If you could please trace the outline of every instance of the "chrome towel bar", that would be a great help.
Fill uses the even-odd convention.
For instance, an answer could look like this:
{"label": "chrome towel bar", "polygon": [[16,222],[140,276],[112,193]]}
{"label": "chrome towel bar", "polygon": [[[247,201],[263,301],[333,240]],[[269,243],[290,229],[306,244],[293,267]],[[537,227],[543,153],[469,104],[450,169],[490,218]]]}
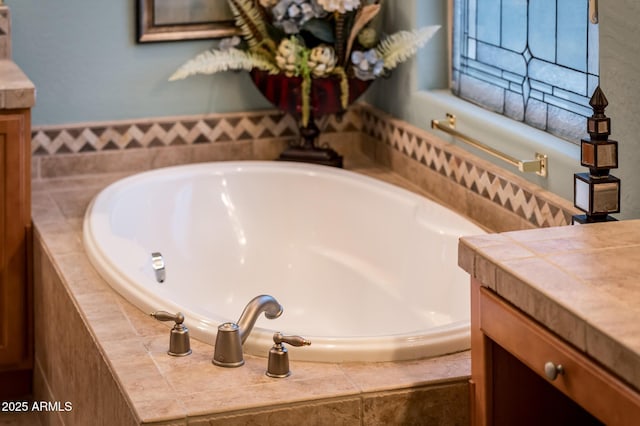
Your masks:
{"label": "chrome towel bar", "polygon": [[472,146],[484,152],[510,164],[516,167],[522,172],[533,172],[538,175],[546,178],[548,175],[548,157],[544,154],[536,153],[535,160],[520,160],[511,156],[501,152],[460,132],[455,128],[456,118],[454,114],[446,113],[446,120],[431,120],[431,129],[437,129],[451,135]]}

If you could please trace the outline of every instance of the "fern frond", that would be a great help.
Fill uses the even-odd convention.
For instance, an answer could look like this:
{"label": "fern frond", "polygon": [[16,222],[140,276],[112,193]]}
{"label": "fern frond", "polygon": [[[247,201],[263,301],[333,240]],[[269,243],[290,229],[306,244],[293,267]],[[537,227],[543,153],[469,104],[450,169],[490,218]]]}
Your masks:
{"label": "fern frond", "polygon": [[169,78],[169,81],[179,80],[197,74],[213,74],[219,72],[231,70],[244,70],[249,71],[254,68],[269,72],[271,74],[276,74],[280,72],[277,66],[267,57],[261,54],[239,50],[240,49],[232,48],[227,50],[211,50],[203,52],[185,63]]}
{"label": "fern frond", "polygon": [[249,45],[250,49],[256,50],[259,49],[266,49],[267,52],[274,53],[276,48],[274,41],[269,36],[265,23],[263,14],[257,7],[255,0],[228,0],[229,5],[234,16],[236,26],[239,28],[244,38]]}
{"label": "fern frond", "polygon": [[407,60],[415,54],[419,48],[423,47],[432,37],[440,27],[439,25],[424,27],[418,30],[410,31],[402,31],[392,34],[381,41],[376,50],[379,56],[384,62],[384,68],[388,70],[393,69],[403,62]]}

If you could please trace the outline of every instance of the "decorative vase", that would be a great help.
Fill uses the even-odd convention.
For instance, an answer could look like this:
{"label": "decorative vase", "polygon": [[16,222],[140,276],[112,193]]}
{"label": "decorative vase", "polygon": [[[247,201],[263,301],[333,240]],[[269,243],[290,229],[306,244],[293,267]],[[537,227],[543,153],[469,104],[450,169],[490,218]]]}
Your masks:
{"label": "decorative vase", "polygon": [[[315,122],[315,118],[330,114],[340,114],[345,112],[342,101],[341,79],[336,76],[321,78],[312,78],[309,99],[309,118],[306,126],[303,122],[302,77],[288,77],[282,74],[272,75],[266,72],[254,69],[250,73],[253,82],[263,95],[277,108],[294,116],[299,123],[300,140],[291,144],[280,155],[278,160],[308,162],[343,168],[343,159],[336,151],[329,147],[318,147],[317,142],[320,131]],[[348,78],[348,105],[352,104],[356,99],[366,91],[372,81],[365,81],[355,78]]]}

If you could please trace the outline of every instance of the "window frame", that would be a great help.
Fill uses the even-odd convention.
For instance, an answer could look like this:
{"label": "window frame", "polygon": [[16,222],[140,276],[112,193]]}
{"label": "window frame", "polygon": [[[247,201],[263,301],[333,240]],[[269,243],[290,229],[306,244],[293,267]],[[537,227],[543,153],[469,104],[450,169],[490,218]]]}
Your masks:
{"label": "window frame", "polygon": [[[410,122],[498,166],[515,173],[528,180],[568,200],[573,200],[573,174],[584,171],[580,164],[580,153],[579,142],[575,143],[485,109],[454,95],[451,89],[451,77],[453,32],[453,0],[442,0],[446,7],[446,13],[441,18],[442,31],[446,31],[446,37],[441,37],[440,43],[444,43],[447,57],[447,78],[445,82],[427,84],[418,77],[423,72],[424,64],[432,64],[443,60],[436,55],[442,50],[443,46],[421,51],[417,60],[413,62],[408,76],[410,88],[405,105],[400,107],[396,106],[392,114],[398,114]],[[536,153],[547,154],[549,175],[545,178],[529,173],[521,173],[515,168],[489,155],[435,129],[430,128],[431,119],[444,119],[447,113],[454,114],[457,119],[457,130],[511,156],[525,160],[533,159]],[[414,0],[409,14],[413,13],[413,24],[417,27],[434,24],[428,9],[435,3],[422,0]]]}
{"label": "window frame", "polygon": [[[485,84],[493,90],[497,88],[493,101],[500,101],[497,91],[502,93],[502,101],[492,107],[479,99],[478,104],[487,109],[504,109],[501,114],[577,144],[586,134],[586,118],[592,114],[588,103],[591,95],[599,83],[597,54],[598,50],[597,34],[598,26],[589,20],[589,5],[585,0],[578,15],[574,9],[560,8],[562,2],[550,3],[540,2],[533,12],[529,11],[519,17],[527,19],[525,33],[517,47],[502,38],[509,25],[503,23],[505,14],[500,16],[498,23],[487,25],[480,16],[495,20],[495,14],[490,18],[479,9],[481,0],[453,0],[449,2],[464,8],[468,3],[469,9],[453,13],[454,6],[450,5],[450,56],[453,62],[449,68],[458,68],[450,76],[450,86],[457,97],[473,102],[479,91],[478,86]],[[586,44],[577,46],[579,54],[570,60],[561,52],[568,52],[567,28],[559,21],[570,12],[579,20],[568,25],[580,25]],[[512,68],[517,65],[511,62],[504,68],[499,65],[492,66],[483,55],[481,46],[485,46],[504,59],[508,57],[512,61],[516,58],[527,61],[527,70]],[[523,96],[534,104],[545,105],[544,119],[537,113],[527,114],[527,109],[519,105],[513,108],[513,98]],[[549,31],[535,31],[537,21],[529,21],[537,17],[541,11],[555,23],[555,37],[546,35]],[[554,73],[564,73],[568,80],[561,80],[559,76],[549,79],[543,75],[536,74],[536,68],[540,69],[540,63],[547,72],[550,68]],[[524,81],[532,95],[521,95],[526,90],[518,91],[520,84],[514,77],[522,77],[519,72],[525,72]],[[549,50],[540,52],[539,36],[554,38],[545,44]],[[454,33],[454,15],[464,21],[458,31]],[[572,124],[564,125],[555,112],[570,119]],[[490,28],[500,34],[481,34],[481,28]],[[504,14],[504,0],[488,7],[498,7]],[[503,73],[494,75],[498,82],[492,82],[493,72],[499,71]],[[466,45],[477,46],[477,57],[473,47],[468,51]],[[525,2],[525,9],[531,6]],[[456,58],[454,47],[458,50]],[[517,9],[522,12],[520,4]],[[516,49],[524,49],[523,53]],[[488,70],[484,66],[493,68]]]}

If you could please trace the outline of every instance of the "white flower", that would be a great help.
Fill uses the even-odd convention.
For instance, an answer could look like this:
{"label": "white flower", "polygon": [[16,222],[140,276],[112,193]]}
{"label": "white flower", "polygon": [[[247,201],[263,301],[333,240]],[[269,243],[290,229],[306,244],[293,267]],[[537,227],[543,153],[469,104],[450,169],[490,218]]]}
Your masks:
{"label": "white flower", "polygon": [[360,4],[360,0],[316,0],[323,8],[325,10],[329,12],[336,12],[343,13],[354,10],[358,8]]}
{"label": "white flower", "polygon": [[317,78],[325,77],[331,73],[334,70],[337,63],[337,58],[333,47],[326,45],[319,45],[310,50],[308,65],[313,76]]}
{"label": "white flower", "polygon": [[299,68],[303,49],[301,45],[296,42],[295,39],[289,39],[285,38],[280,43],[277,50],[276,59],[277,66],[289,77],[296,76],[299,74]]}

